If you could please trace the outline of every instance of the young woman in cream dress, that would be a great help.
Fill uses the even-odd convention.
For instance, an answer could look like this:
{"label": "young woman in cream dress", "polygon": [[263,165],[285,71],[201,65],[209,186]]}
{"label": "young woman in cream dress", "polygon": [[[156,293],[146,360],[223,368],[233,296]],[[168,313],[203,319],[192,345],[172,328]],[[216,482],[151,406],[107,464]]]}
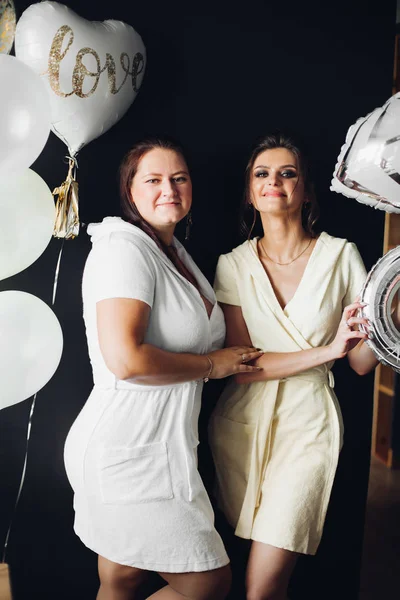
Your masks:
{"label": "young woman in cream dress", "polygon": [[303,156],[291,140],[281,134],[263,138],[251,155],[246,174],[246,200],[252,210],[260,215],[264,233],[263,237],[250,239],[219,259],[215,282],[215,292],[224,312],[227,330],[226,345],[248,344],[263,349],[266,353],[254,362],[263,368],[258,373],[240,374],[227,386],[218,402],[210,423],[210,441],[215,461],[219,504],[238,536],[253,540],[247,571],[247,600],[282,600],[286,597],[288,583],[298,553],[315,554],[320,540],[342,441],[342,422],[331,369],[335,360],[347,356],[351,367],[360,375],[368,373],[378,362],[364,341],[367,335],[357,330],[357,325],[368,322],[357,316],[361,304],[356,300],[366,276],[364,265],[355,245],[323,232],[317,237],[313,231],[317,207]]}
{"label": "young woman in cream dress", "polygon": [[99,555],[100,587],[97,600],[133,600],[148,571],[157,571],[168,584],[150,597],[159,600],[223,600],[228,592],[230,579],[229,560],[220,537],[214,527],[213,510],[197,468],[197,423],[200,407],[203,378],[219,378],[243,371],[256,371],[257,367],[244,364],[262,354],[246,345],[221,350],[225,335],[224,319],[211,286],[174,235],[175,225],[189,213],[192,200],[192,187],[187,165],[179,147],[167,140],[156,139],[138,143],[126,156],[121,169],[121,187],[125,220],[112,216],[88,228],[93,245],[84,270],[83,283],[84,316],[94,379],[93,391],[69,432],[65,447],[66,470],[74,491],[75,529],[83,543]]}

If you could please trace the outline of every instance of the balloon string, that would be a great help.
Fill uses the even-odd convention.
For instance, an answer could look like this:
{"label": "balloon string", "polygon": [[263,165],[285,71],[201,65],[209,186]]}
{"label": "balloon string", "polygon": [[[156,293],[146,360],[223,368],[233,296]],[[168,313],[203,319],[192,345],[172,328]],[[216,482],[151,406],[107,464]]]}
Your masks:
{"label": "balloon string", "polygon": [[[4,544],[2,558],[2,562],[5,563],[9,539],[17,509],[24,485],[27,467],[28,453],[33,416],[36,404],[36,400],[38,392],[36,392],[32,400],[28,421],[26,441],[25,452],[23,467],[17,496],[12,513]],[[54,278],[52,300],[52,306],[54,306],[56,297],[57,286],[59,274],[61,259],[64,246],[65,238],[63,238],[57,261]]]}
{"label": "balloon string", "polygon": [[17,508],[24,484],[27,465],[28,453],[32,421],[34,411],[36,402],[37,392],[33,398],[30,411],[28,422],[26,444],[24,461],[20,484],[10,522],[6,536],[3,552],[2,559],[3,564],[6,559],[6,555],[7,551],[9,538]]}
{"label": "balloon string", "polygon": [[65,241],[65,238],[63,238],[57,262],[56,267],[53,285],[52,306],[55,304],[56,295],[58,280],[60,267],[61,259]]}
{"label": "balloon string", "polygon": [[68,162],[72,161],[75,169],[78,169],[78,162],[76,156],[77,158],[77,154],[71,155],[69,154],[64,157]]}

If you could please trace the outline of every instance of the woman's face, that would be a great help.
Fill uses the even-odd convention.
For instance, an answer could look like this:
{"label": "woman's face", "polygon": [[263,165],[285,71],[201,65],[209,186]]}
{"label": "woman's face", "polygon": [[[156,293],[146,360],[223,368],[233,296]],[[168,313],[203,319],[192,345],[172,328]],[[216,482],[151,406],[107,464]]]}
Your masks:
{"label": "woman's face", "polygon": [[192,184],[186,163],[183,157],[175,151],[157,148],[146,153],[140,161],[138,168],[131,185],[131,197],[141,216],[155,229],[161,231],[166,231],[171,229],[188,214],[192,201]]}
{"label": "woman's face", "polygon": [[284,148],[273,148],[259,154],[254,163],[250,176],[250,198],[256,209],[263,213],[276,215],[300,213],[304,199],[304,181],[295,155],[290,151]]}

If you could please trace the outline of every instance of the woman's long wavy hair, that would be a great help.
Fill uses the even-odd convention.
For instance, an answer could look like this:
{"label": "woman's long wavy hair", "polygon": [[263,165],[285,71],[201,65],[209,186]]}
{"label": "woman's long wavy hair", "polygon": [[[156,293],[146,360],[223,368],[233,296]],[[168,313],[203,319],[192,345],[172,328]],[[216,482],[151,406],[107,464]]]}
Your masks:
{"label": "woman's long wavy hair", "polygon": [[121,209],[122,215],[125,220],[143,230],[157,245],[160,249],[168,254],[166,246],[163,241],[159,238],[155,230],[140,214],[135,204],[131,194],[131,188],[133,179],[138,169],[141,159],[149,152],[155,149],[161,149],[173,151],[181,156],[186,161],[182,147],[176,141],[171,138],[163,136],[164,137],[149,137],[138,142],[132,147],[124,157],[121,163],[119,171],[120,196],[121,200]]}
{"label": "woman's long wavy hair", "polygon": [[307,201],[303,203],[302,210],[302,224],[305,231],[312,237],[317,237],[314,228],[319,216],[319,209],[315,193],[313,184],[310,177],[309,165],[307,160],[305,154],[291,137],[281,132],[277,132],[259,138],[253,148],[245,172],[245,190],[241,212],[241,233],[249,239],[255,226],[257,219],[257,212],[251,201],[250,188],[251,175],[255,161],[260,154],[267,150],[282,148],[289,150],[296,158],[299,170],[303,178],[305,194]]}

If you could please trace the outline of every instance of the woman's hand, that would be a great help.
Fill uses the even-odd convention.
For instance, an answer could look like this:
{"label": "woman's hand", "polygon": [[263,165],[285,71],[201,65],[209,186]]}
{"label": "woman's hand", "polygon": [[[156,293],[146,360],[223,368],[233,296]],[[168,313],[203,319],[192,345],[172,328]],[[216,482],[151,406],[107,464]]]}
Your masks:
{"label": "woman's hand", "polygon": [[365,306],[367,304],[359,302],[357,297],[355,302],[345,308],[340,323],[336,336],[329,346],[332,352],[332,359],[339,359],[345,357],[360,341],[368,338],[368,334],[352,328],[362,323],[369,330],[369,323],[367,319],[355,316],[358,310]]}
{"label": "woman's hand", "polygon": [[263,369],[260,367],[252,366],[247,363],[256,359],[263,355],[263,351],[257,350],[256,348],[247,346],[235,346],[212,352],[207,355],[212,362],[212,368],[211,373],[207,376],[211,379],[219,379],[242,372],[257,372]]}

